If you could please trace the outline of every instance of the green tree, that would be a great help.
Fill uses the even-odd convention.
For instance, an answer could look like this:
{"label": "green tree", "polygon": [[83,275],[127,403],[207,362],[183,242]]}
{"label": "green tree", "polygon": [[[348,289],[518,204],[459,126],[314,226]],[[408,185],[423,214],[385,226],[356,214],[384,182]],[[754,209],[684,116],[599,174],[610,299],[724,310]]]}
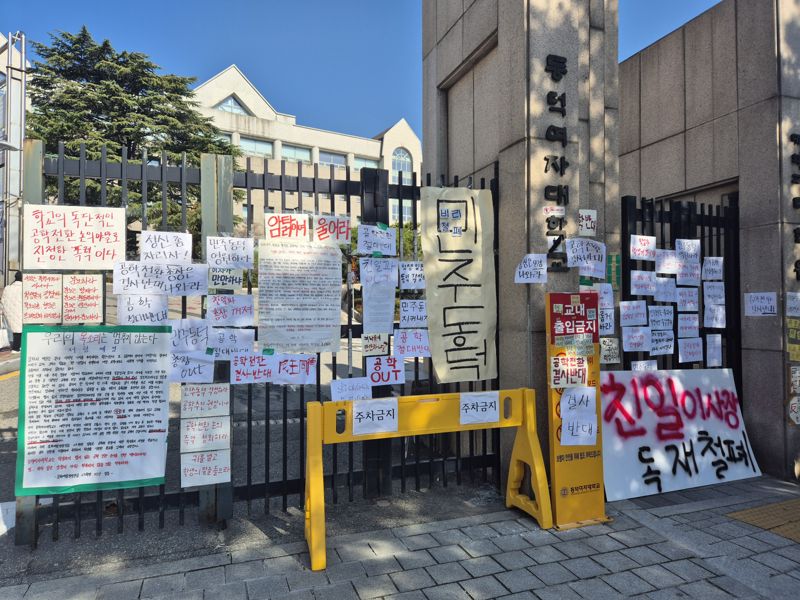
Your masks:
{"label": "green tree", "polygon": [[[32,106],[27,120],[28,136],[43,140],[48,153],[57,152],[58,142],[64,142],[66,155],[78,157],[81,142],[85,144],[87,159],[100,159],[101,147],[106,146],[109,161],[119,162],[122,148],[126,148],[129,163],[141,162],[144,150],[148,152],[148,161],[160,162],[162,153],[166,151],[168,163],[179,164],[185,151],[188,164],[198,165],[201,152],[238,155],[238,149],[222,138],[210,119],[200,114],[190,86],[195,78],[160,73],[158,66],[144,53],[115,50],[108,39],[98,43],[84,25],[77,33],[60,32],[51,36],[50,44],[34,43],[33,47],[40,59],[34,63],[30,73],[30,98]],[[148,220],[161,223],[161,191],[159,181],[148,187]],[[177,186],[170,186],[168,226],[176,229],[181,222],[180,191]],[[134,219],[141,215],[141,185],[129,182],[129,217]],[[190,189],[186,199],[189,225],[196,226],[199,222],[198,190]],[[98,182],[87,179],[87,200],[91,203],[99,201],[100,187]],[[110,204],[118,204],[121,199],[119,185],[109,185],[108,194]],[[69,200],[77,197],[77,183],[70,180],[66,193]],[[54,182],[48,182],[48,193],[55,194]]]}

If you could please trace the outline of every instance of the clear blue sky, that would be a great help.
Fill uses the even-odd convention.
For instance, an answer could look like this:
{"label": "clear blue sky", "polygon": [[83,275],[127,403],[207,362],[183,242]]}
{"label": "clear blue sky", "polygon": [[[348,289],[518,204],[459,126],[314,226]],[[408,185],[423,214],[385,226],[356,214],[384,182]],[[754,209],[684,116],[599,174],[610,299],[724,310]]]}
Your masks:
{"label": "clear blue sky", "polygon": [[[415,0],[163,0],[141,3],[77,0],[0,0],[0,31],[24,30],[31,40],[48,41],[48,33],[59,30],[74,32],[85,23],[96,39],[110,39],[115,48],[145,52],[167,72],[193,76],[201,82],[235,62],[278,111],[297,115],[300,124],[372,137],[404,116],[420,136],[422,132],[421,1]],[[715,4],[716,0],[620,0],[620,33],[619,56],[623,60]]]}

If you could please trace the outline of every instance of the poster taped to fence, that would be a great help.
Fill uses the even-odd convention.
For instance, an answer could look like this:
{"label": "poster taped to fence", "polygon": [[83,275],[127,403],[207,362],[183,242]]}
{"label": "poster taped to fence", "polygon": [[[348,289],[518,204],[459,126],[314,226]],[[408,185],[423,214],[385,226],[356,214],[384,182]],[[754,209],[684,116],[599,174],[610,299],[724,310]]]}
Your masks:
{"label": "poster taped to fence", "polygon": [[613,501],[758,476],[760,472],[745,428],[731,369],[704,369],[700,370],[666,370],[651,372],[607,372],[602,374],[603,456],[607,501]]}
{"label": "poster taped to fence", "polygon": [[165,325],[169,318],[168,309],[168,297],[161,295],[138,294],[130,295],[117,295],[117,324],[122,325]]}
{"label": "poster taped to fence", "polygon": [[64,270],[111,270],[115,263],[125,259],[126,221],[125,208],[24,204],[23,265],[25,270],[53,269]]}
{"label": "poster taped to fence", "polygon": [[260,347],[273,349],[278,352],[297,353],[335,352],[339,350],[340,336],[342,277],[342,254],[337,246],[316,242],[279,240],[259,240],[259,314],[258,318]]}
{"label": "poster taped to fence", "polygon": [[428,292],[427,299],[429,338],[433,365],[437,380],[442,383],[492,379],[497,377],[497,361],[495,343],[497,319],[494,256],[494,217],[492,196],[490,190],[475,190],[463,188],[423,188],[421,202],[422,219],[421,223],[424,272]]}
{"label": "poster taped to fence", "polygon": [[187,488],[231,482],[231,453],[230,448],[212,451],[181,454],[181,488]]}
{"label": "poster taped to fence", "polygon": [[168,421],[168,374],[170,350],[170,327],[80,326],[25,326],[23,333],[20,405],[21,424],[19,430],[15,495],[55,494],[164,484]]}
{"label": "poster taped to fence", "polygon": [[182,264],[190,264],[192,260],[192,235],[187,233],[164,231],[155,231],[145,230],[140,233],[140,261],[151,263]]}
{"label": "poster taped to fence", "polygon": [[23,324],[56,324],[61,322],[63,317],[63,304],[62,300],[63,284],[63,278],[61,274],[38,273],[24,273],[22,283],[23,311],[22,316]]}

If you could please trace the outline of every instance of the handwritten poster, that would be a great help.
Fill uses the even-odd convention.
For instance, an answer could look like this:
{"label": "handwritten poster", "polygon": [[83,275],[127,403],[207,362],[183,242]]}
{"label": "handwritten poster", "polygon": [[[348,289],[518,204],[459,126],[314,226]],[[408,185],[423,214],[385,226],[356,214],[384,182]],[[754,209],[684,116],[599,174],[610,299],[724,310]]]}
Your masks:
{"label": "handwritten poster", "polygon": [[226,483],[231,481],[231,452],[229,448],[211,451],[188,453],[181,453],[181,488],[188,488]]}
{"label": "handwritten poster", "polygon": [[254,255],[254,240],[250,238],[228,237],[214,237],[210,236],[206,238],[206,262],[212,270],[216,268],[235,269],[249,269],[253,268]]}
{"label": "handwritten poster", "polygon": [[374,256],[393,256],[397,254],[397,247],[396,241],[397,233],[396,229],[383,225],[376,226],[374,225],[361,224],[358,231],[357,253],[361,255]]}
{"label": "handwritten poster", "polygon": [[[19,427],[16,495],[55,494],[95,490],[107,486],[126,488],[164,483],[168,422],[168,385],[169,329],[165,327],[71,326],[59,327],[30,326],[23,332],[24,362],[20,398],[20,417],[25,426]],[[133,360],[118,360],[125,355],[137,357]]]}
{"label": "handwritten poster", "polygon": [[394,335],[394,355],[403,358],[422,358],[431,356],[427,329],[397,329]]}
{"label": "handwritten poster", "polygon": [[230,383],[211,383],[209,384],[188,384],[181,387],[181,418],[212,417],[230,415]]}
{"label": "handwritten poster", "polygon": [[193,418],[182,418],[180,424],[180,452],[192,452],[229,449],[231,444],[231,419],[229,415]]}
{"label": "handwritten poster", "polygon": [[785,312],[787,317],[800,317],[800,292],[786,292],[786,301]]}
{"label": "handwritten poster", "polygon": [[656,238],[653,236],[639,235],[631,235],[629,248],[631,260],[649,261],[652,262],[656,261]]}
{"label": "handwritten poster", "polygon": [[386,333],[363,333],[361,338],[362,346],[362,356],[382,356],[390,354],[390,334]]}
{"label": "handwritten poster", "polygon": [[726,329],[726,307],[723,305],[719,305],[705,304],[704,309],[704,318],[703,322],[705,328]]}
{"label": "handwritten poster", "polygon": [[115,262],[125,260],[126,220],[124,208],[52,205],[37,205],[24,203],[23,264],[25,270],[55,269],[62,270],[111,270]]}
{"label": "handwritten poster", "polygon": [[117,324],[122,325],[158,325],[165,324],[168,319],[168,297],[163,295],[130,295],[126,294],[117,296]]}
{"label": "handwritten poster", "polygon": [[645,301],[620,301],[620,324],[624,327],[642,325],[647,325],[647,305]]}
{"label": "handwritten poster", "polygon": [[517,267],[515,274],[515,283],[530,283],[534,284],[547,282],[547,255],[543,253],[541,254],[526,254]]}
{"label": "handwritten poster", "polygon": [[190,264],[192,260],[192,237],[190,233],[145,230],[141,231],[139,239],[140,247],[140,261],[148,263],[179,264]]}
{"label": "handwritten poster", "polygon": [[622,327],[623,339],[623,350],[626,352],[650,352],[652,344],[651,329],[648,327],[640,327]]}
{"label": "handwritten poster", "polygon": [[[309,216],[305,214],[285,213],[269,213],[265,215],[265,238],[269,241],[285,240],[306,241],[310,239],[309,222]],[[261,239],[260,244],[264,242]]]}
{"label": "handwritten poster", "polygon": [[336,379],[331,381],[331,401],[371,399],[372,395],[372,385],[368,377],[355,377],[353,378]]}
{"label": "handwritten poster", "polygon": [[586,386],[588,382],[588,377],[589,363],[587,357],[579,356],[555,356],[550,358],[549,381],[552,388],[562,388]]}
{"label": "handwritten poster", "polygon": [[648,306],[649,322],[651,329],[656,330],[673,330],[674,310],[672,306]]}
{"label": "handwritten poster", "polygon": [[203,319],[191,318],[186,319],[175,319],[168,322],[172,329],[170,337],[171,347],[171,352],[179,352],[205,351],[208,346],[208,338],[210,331],[207,321]]}
{"label": "handwritten poster", "polygon": [[490,190],[474,190],[462,188],[423,188],[421,203],[422,218],[421,223],[424,270],[427,286],[428,327],[432,361],[437,380],[441,383],[492,379],[497,377],[497,358],[495,350],[497,319],[494,259],[494,217],[492,196]]}
{"label": "handwritten poster", "polygon": [[399,261],[399,275],[400,289],[409,290],[420,290],[425,289],[425,281],[422,261]]}
{"label": "handwritten poster", "polygon": [[722,367],[722,338],[721,334],[708,334],[706,337],[706,367]]}
{"label": "handwritten poster", "polygon": [[340,345],[341,302],[342,284],[342,254],[337,246],[315,242],[277,241],[259,240],[259,343],[262,348],[272,348],[279,352],[294,353],[337,352]]}
{"label": "handwritten poster", "polygon": [[609,309],[599,309],[598,313],[599,315],[599,335],[613,335],[615,331],[615,312],[613,308]]}
{"label": "handwritten poster", "polygon": [[399,324],[400,328],[427,328],[427,309],[425,300],[410,300],[400,299],[400,319]]}
{"label": "handwritten poster", "polygon": [[631,370],[635,372],[652,371],[658,371],[658,364],[656,360],[643,360],[641,361],[631,361]]}
{"label": "handwritten poster", "polygon": [[63,309],[62,294],[63,286],[62,275],[55,274],[24,273],[22,282],[23,292],[22,318],[24,324],[56,324],[61,322],[63,317]]}
{"label": "handwritten poster", "polygon": [[220,326],[248,327],[255,324],[254,319],[254,315],[253,295],[219,294],[209,294],[207,297],[207,312],[206,317],[210,324]]}
{"label": "handwritten poster", "polygon": [[314,215],[314,240],[319,242],[330,243],[349,246],[351,242],[351,222],[349,216],[340,216]]}
{"label": "handwritten poster", "polygon": [[[609,501],[631,498],[759,476],[760,470],[756,462],[744,424],[732,372],[728,369],[699,369],[650,372],[606,372],[602,374],[603,456],[606,492]],[[639,401],[642,393],[647,394],[648,402]]]}
{"label": "handwritten poster", "polygon": [[378,398],[366,400],[354,400],[352,410],[352,427],[353,435],[367,435],[371,434],[398,431],[398,398]]}
{"label": "handwritten poster", "polygon": [[65,274],[63,278],[63,324],[95,324],[102,323],[104,319],[103,310],[105,293],[102,274],[85,274],[81,275]]}
{"label": "handwritten poster", "polygon": [[241,290],[244,283],[243,269],[234,269],[214,267],[209,267],[209,275],[208,288],[218,290]]}
{"label": "handwritten poster", "polygon": [[114,262],[113,269],[113,294],[154,294],[178,296],[193,296],[208,294],[208,265],[202,264],[160,264],[131,261]]}
{"label": "handwritten poster", "polygon": [[703,259],[702,274],[702,278],[704,281],[715,280],[722,280],[724,271],[723,272],[724,258],[722,257],[706,257]]}
{"label": "handwritten poster", "polygon": [[459,412],[461,425],[482,424],[498,423],[500,419],[499,414],[499,391],[485,391],[483,392],[465,392],[460,394],[460,401]]}
{"label": "handwritten poster", "polygon": [[699,337],[693,338],[682,338],[678,340],[679,352],[679,363],[696,362],[701,362],[703,359],[703,340]]}
{"label": "handwritten poster", "polygon": [[361,257],[359,260],[359,273],[361,285],[366,286],[388,284],[395,288],[398,284],[398,269],[399,261],[393,258]]}
{"label": "handwritten poster", "polygon": [[207,346],[213,350],[213,359],[218,360],[228,361],[232,355],[244,352],[249,352],[253,351],[255,342],[255,329],[224,328],[220,327],[209,327]]}
{"label": "handwritten poster", "polygon": [[680,263],[675,250],[656,249],[655,259],[656,265],[656,272],[662,274],[677,275],[680,266]]}
{"label": "handwritten poster", "polygon": [[673,330],[659,330],[651,329],[651,343],[650,356],[671,355],[674,353],[674,344],[675,338]]}
{"label": "handwritten poster", "polygon": [[663,302],[678,303],[678,297],[675,279],[668,277],[656,277],[656,291],[653,299],[658,302]]}
{"label": "handwritten poster", "polygon": [[699,286],[701,279],[701,268],[699,263],[695,262],[681,262],[677,274],[677,284],[681,286]]}
{"label": "handwritten poster", "polygon": [[388,385],[401,384],[405,383],[405,373],[403,361],[397,357],[391,356],[387,356],[379,357],[366,357],[366,375],[373,385]]}
{"label": "handwritten poster", "polygon": [[681,263],[700,263],[701,247],[701,243],[699,239],[676,239],[675,246],[676,256]]}
{"label": "handwritten poster", "polygon": [[697,312],[699,309],[699,293],[698,288],[677,288],[678,306],[678,312]]}
{"label": "handwritten poster", "polygon": [[605,279],[606,269],[606,247],[604,243],[594,240],[582,238],[566,239],[567,267],[579,267],[579,275],[601,279]]}
{"label": "handwritten poster", "polygon": [[170,356],[168,380],[173,383],[211,383],[214,378],[214,357],[209,355],[204,351],[189,351],[191,352],[172,353]]}
{"label": "handwritten poster", "polygon": [[744,293],[745,309],[745,316],[752,317],[777,316],[777,294],[774,292],[759,292],[755,293]]}
{"label": "handwritten poster", "polygon": [[597,233],[597,226],[598,222],[597,215],[597,210],[593,209],[579,209],[579,216],[578,223],[579,227],[578,231],[578,235],[582,237],[594,237]]}
{"label": "handwritten poster", "polygon": [[280,385],[304,385],[316,383],[318,365],[316,356],[307,354],[290,354],[278,353],[270,355],[251,352],[245,352],[231,356],[230,384],[259,383],[272,383]]}
{"label": "handwritten poster", "polygon": [[656,281],[656,273],[653,271],[646,271],[632,270],[630,273],[631,295],[654,296],[657,290]]}
{"label": "handwritten poster", "polygon": [[621,362],[619,339],[617,338],[603,337],[605,338],[600,338],[600,364],[617,364]]}
{"label": "handwritten poster", "polygon": [[395,301],[395,287],[393,283],[380,283],[370,285],[362,284],[362,323],[364,332],[374,334],[387,334],[392,332],[394,327]]}
{"label": "handwritten poster", "polygon": [[695,337],[699,336],[699,314],[678,314],[678,337],[682,338]]}
{"label": "handwritten poster", "polygon": [[575,387],[564,390],[559,405],[561,421],[561,431],[560,442],[561,446],[575,446],[594,445],[597,440],[597,426],[598,428],[596,397],[597,387]]}

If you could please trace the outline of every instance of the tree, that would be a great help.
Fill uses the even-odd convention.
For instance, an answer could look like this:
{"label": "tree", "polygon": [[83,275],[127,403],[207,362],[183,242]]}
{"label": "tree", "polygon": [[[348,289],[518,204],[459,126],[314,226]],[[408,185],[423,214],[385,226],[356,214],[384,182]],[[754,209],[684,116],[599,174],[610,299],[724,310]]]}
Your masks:
{"label": "tree", "polygon": [[[44,140],[46,152],[57,152],[58,142],[64,142],[66,154],[78,157],[81,141],[85,144],[87,158],[98,159],[105,144],[109,161],[120,161],[121,150],[125,148],[130,162],[141,161],[143,151],[147,151],[149,160],[160,162],[162,152],[166,151],[169,163],[180,164],[182,152],[186,152],[188,164],[198,165],[201,152],[238,155],[238,150],[222,138],[210,119],[200,114],[190,86],[195,78],[159,73],[159,67],[143,53],[115,50],[108,39],[97,43],[84,25],[77,33],[60,32],[51,36],[51,44],[33,43],[34,49],[40,58],[31,68],[29,93],[32,107],[27,120],[29,137]],[[169,194],[171,200],[168,223],[173,227],[180,223],[180,190],[170,187]],[[131,182],[129,186],[129,204],[133,218],[141,214],[141,187]],[[198,220],[197,190],[190,190],[187,209],[190,224]],[[99,183],[87,180],[87,198],[91,204],[99,198]],[[148,218],[152,212],[153,222],[160,222],[161,202],[148,203]],[[118,204],[120,195],[118,186],[109,186],[109,203]],[[160,200],[160,183],[153,183],[153,189],[148,188],[148,199]],[[66,193],[77,194],[77,188]]]}

